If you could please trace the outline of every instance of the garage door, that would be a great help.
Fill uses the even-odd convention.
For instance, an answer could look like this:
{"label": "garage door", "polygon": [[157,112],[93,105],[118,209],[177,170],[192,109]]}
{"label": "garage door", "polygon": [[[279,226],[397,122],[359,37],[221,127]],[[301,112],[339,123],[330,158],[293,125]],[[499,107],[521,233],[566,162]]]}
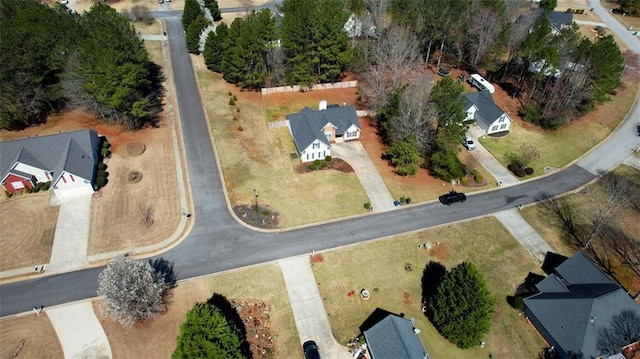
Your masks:
{"label": "garage door", "polygon": [[87,186],[73,187],[75,188],[60,189],[54,190],[56,197],[61,198],[67,198],[82,195],[92,194],[94,192],[91,186],[89,185],[85,185]]}

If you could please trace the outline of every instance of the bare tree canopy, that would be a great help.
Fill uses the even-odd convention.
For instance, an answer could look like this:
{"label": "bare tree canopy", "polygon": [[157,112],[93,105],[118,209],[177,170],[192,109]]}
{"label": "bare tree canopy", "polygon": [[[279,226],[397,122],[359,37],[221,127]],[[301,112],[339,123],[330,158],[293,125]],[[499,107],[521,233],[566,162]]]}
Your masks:
{"label": "bare tree canopy", "polygon": [[99,276],[98,282],[99,286],[97,294],[102,297],[100,308],[101,314],[119,323],[125,327],[129,327],[138,322],[150,318],[154,318],[166,311],[166,299],[175,282],[175,275],[173,271],[173,265],[161,259],[152,262],[144,260],[133,260],[129,258],[113,260]]}

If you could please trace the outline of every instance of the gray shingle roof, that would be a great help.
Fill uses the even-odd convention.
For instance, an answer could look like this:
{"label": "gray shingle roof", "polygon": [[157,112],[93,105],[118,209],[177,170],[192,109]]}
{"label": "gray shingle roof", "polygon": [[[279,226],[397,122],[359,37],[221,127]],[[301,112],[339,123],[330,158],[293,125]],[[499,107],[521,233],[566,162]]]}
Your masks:
{"label": "gray shingle roof", "polygon": [[100,141],[96,132],[88,130],[77,131],[43,136],[32,137],[13,141],[0,142],[0,173],[3,179],[9,173],[16,162],[22,163],[53,172],[52,183],[56,183],[63,171],[68,172],[84,179],[92,180],[96,163],[98,159],[97,151]]}
{"label": "gray shingle roof", "polygon": [[597,357],[601,354],[596,346],[599,328],[608,327],[612,318],[624,310],[636,311],[640,316],[640,308],[627,294],[623,289],[609,279],[583,254],[579,252],[557,267],[555,273],[551,274],[536,286],[541,292],[525,299],[525,311],[535,325],[543,328],[538,328],[542,334],[550,336],[547,340],[560,346],[557,350],[564,353],[582,353],[585,358]]}
{"label": "gray shingle roof", "polygon": [[413,325],[410,321],[393,314],[390,314],[369,329],[364,332],[364,334],[372,359],[424,359],[429,357],[418,335],[414,334]]}
{"label": "gray shingle roof", "polygon": [[499,118],[504,112],[500,107],[496,105],[489,91],[478,91],[476,92],[469,93],[464,96],[466,102],[465,104],[464,111],[466,111],[474,105],[478,108],[474,118],[479,127],[480,127],[486,132],[491,124]]}
{"label": "gray shingle roof", "polygon": [[572,13],[564,12],[558,12],[554,11],[549,14],[549,20],[553,27],[555,27],[558,31],[561,30],[564,25],[568,25],[572,23],[573,21],[573,15]]}
{"label": "gray shingle roof", "polygon": [[336,128],[336,135],[342,135],[352,125],[357,126],[360,130],[360,126],[354,106],[336,107],[331,106],[324,110],[314,110],[308,107],[304,108],[298,113],[287,115],[294,142],[299,152],[304,150],[317,139],[330,146],[328,141],[321,129],[328,123],[333,124]]}

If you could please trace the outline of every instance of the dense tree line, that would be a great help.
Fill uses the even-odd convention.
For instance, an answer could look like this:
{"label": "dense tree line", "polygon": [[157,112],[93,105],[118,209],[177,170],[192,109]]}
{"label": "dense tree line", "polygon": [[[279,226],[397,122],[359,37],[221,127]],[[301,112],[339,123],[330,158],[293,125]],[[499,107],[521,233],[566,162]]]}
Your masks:
{"label": "dense tree line", "polygon": [[352,52],[344,26],[348,17],[341,0],[323,0],[319,1],[301,0],[284,0],[280,9],[284,15],[281,26],[276,28],[275,18],[269,10],[251,11],[246,18],[235,19],[231,26],[219,25],[216,30],[208,35],[204,50],[205,61],[211,70],[221,72],[226,80],[246,88],[258,88],[266,85],[291,84],[309,85],[320,82],[338,81],[351,61]]}
{"label": "dense tree line", "polygon": [[66,107],[87,109],[111,123],[123,124],[133,129],[155,124],[162,107],[161,101],[164,93],[161,83],[163,79],[160,68],[151,61],[142,41],[128,20],[104,4],[95,4],[86,14],[80,15],[68,11],[66,7],[57,4],[53,7],[27,0],[3,0],[0,4],[0,84],[0,127],[7,129],[19,129],[44,122],[47,115]]}
{"label": "dense tree line", "polygon": [[246,339],[246,330],[238,313],[225,297],[220,294],[216,293],[206,302],[197,304],[187,313],[186,320],[182,323],[177,341],[177,346],[172,356],[173,359],[186,358],[214,358],[237,359],[247,359],[252,357],[249,345]]}

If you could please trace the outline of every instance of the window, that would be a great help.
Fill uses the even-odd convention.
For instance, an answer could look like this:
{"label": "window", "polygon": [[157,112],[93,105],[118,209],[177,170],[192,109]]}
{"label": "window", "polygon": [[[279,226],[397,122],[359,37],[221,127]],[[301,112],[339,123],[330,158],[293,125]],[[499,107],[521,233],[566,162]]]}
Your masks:
{"label": "window", "polygon": [[497,131],[498,129],[498,125],[496,125],[492,127],[491,131],[494,132],[492,131]]}
{"label": "window", "polygon": [[15,189],[22,189],[24,188],[24,184],[20,181],[14,181],[16,182],[11,182],[11,186]]}
{"label": "window", "polygon": [[500,117],[499,123],[505,122],[503,121],[505,120],[503,116],[501,119]]}
{"label": "window", "polygon": [[325,135],[328,141],[331,141],[331,133],[329,132],[330,133],[325,133]]}
{"label": "window", "polygon": [[310,158],[309,154],[307,154],[306,157],[307,160],[311,159]]}
{"label": "window", "polygon": [[319,149],[320,145],[318,142],[314,142],[313,145],[313,147],[311,148],[315,149]]}
{"label": "window", "polygon": [[357,137],[358,133],[357,129],[356,131],[348,132],[347,133],[347,137]]}
{"label": "window", "polygon": [[502,130],[506,129],[507,125],[508,124],[503,124],[500,126],[500,130]]}

